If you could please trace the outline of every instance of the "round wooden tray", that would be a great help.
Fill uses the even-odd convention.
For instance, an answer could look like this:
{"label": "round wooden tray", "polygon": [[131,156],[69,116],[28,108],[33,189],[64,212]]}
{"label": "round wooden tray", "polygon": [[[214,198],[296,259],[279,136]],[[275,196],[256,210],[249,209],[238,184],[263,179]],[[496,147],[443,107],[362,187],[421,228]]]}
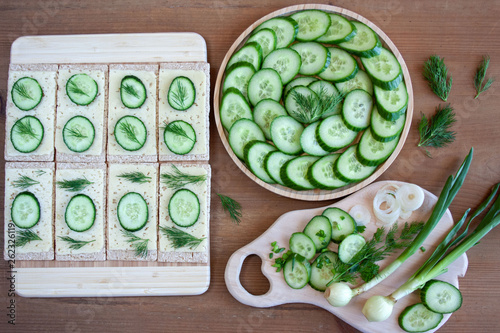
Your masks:
{"label": "round wooden tray", "polygon": [[[412,85],[408,69],[401,54],[394,44],[383,31],[374,24],[365,18],[351,11],[339,7],[326,5],[295,5],[278,10],[263,17],[247,28],[236,40],[228,51],[220,67],[215,86],[214,101],[214,107],[216,126],[223,144],[228,153],[234,162],[248,177],[261,186],[277,194],[295,199],[310,201],[314,201],[329,200],[342,197],[357,191],[371,183],[379,177],[391,165],[398,155],[404,144],[411,126],[414,104]],[[287,15],[305,9],[319,9],[327,12],[336,13],[345,16],[346,18],[356,20],[365,24],[374,30],[380,38],[383,45],[393,52],[401,65],[407,90],[409,99],[406,114],[406,122],[398,144],[391,156],[383,163],[376,170],[371,176],[360,182],[356,183],[331,191],[321,190],[298,191],[276,184],[268,184],[257,178],[233,152],[228,142],[227,137],[228,133],[223,127],[220,120],[219,108],[222,96],[222,84],[227,64],[233,53],[243,45],[253,29],[263,22],[274,17]]]}

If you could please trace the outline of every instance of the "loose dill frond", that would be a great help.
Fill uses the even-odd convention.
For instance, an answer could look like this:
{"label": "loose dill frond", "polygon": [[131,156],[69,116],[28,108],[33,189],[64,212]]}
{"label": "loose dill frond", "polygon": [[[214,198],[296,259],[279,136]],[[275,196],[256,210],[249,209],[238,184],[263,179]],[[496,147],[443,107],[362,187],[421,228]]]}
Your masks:
{"label": "loose dill frond", "polygon": [[87,138],[88,136],[82,133],[80,129],[78,127],[74,126],[73,128],[67,127],[66,126],[65,131],[69,137],[70,136],[77,138]]}
{"label": "loose dill frond", "polygon": [[131,243],[131,244],[135,251],[136,256],[144,258],[146,258],[148,253],[148,245],[149,239],[143,239],[137,236],[131,232],[126,230],[122,230],[123,235],[127,238],[126,242]]}
{"label": "loose dill frond", "polygon": [[141,144],[137,137],[136,130],[135,132],[135,127],[132,125],[127,121],[121,121],[119,127],[120,131],[131,141],[132,141],[140,145]]}
{"label": "loose dill frond", "polygon": [[333,111],[342,100],[344,96],[343,94],[333,95],[335,94],[329,94],[324,86],[321,86],[317,95],[313,94],[305,95],[293,90],[290,92],[297,106],[297,110],[293,112],[296,119],[303,123],[311,123],[321,118],[321,116],[325,113]]}
{"label": "loose dill frond", "polygon": [[452,77],[451,73],[448,78],[448,68],[444,63],[444,59],[436,55],[432,55],[424,64],[423,76],[428,82],[429,86],[434,93],[440,98],[444,101],[447,101],[452,85]]}
{"label": "loose dill frond", "polygon": [[194,175],[188,174],[179,170],[176,165],[172,165],[173,172],[169,173],[164,173],[160,175],[161,182],[167,185],[167,187],[171,188],[175,190],[179,189],[189,184],[198,184],[203,182],[207,179],[206,175],[200,174],[202,175]]}
{"label": "loose dill frond", "polygon": [[238,224],[242,221],[240,219],[242,216],[241,210],[241,206],[238,202],[231,198],[227,196],[217,193],[221,201],[223,209],[228,212],[230,216],[232,221],[237,224]]}
{"label": "loose dill frond", "polygon": [[166,131],[176,135],[184,137],[188,139],[193,142],[196,140],[192,138],[191,138],[184,129],[183,127],[175,123],[171,123],[169,124],[164,126],[164,128]]}
{"label": "loose dill frond", "polygon": [[184,109],[185,107],[185,103],[188,97],[187,95],[187,91],[183,84],[182,84],[180,80],[176,80],[176,90],[173,91],[172,96],[174,100],[174,101],[180,108]]}
{"label": "loose dill frond", "polygon": [[136,98],[140,98],[139,94],[133,86],[128,84],[124,84],[122,87],[122,88],[125,92],[126,93],[135,97]]}
{"label": "loose dill frond", "polygon": [[123,173],[119,175],[118,176],[118,177],[123,178],[133,183],[149,183],[153,177],[147,176],[143,173],[138,171],[135,172]]}
{"label": "loose dill frond", "polygon": [[32,231],[28,229],[26,230],[18,230],[17,233],[15,241],[15,246],[18,247],[22,247],[31,242],[32,241],[42,240],[37,234]]}
{"label": "loose dill frond", "polygon": [[16,122],[15,126],[15,130],[18,134],[23,135],[25,135],[33,138],[38,140],[38,136],[32,126],[29,118],[26,118],[26,119]]}
{"label": "loose dill frond", "polygon": [[66,242],[70,243],[70,249],[72,249],[77,250],[90,243],[96,241],[94,240],[87,241],[77,240],[72,238],[68,236],[59,236],[59,238]]}
{"label": "loose dill frond", "polygon": [[12,182],[12,184],[15,188],[19,188],[24,189],[28,188],[31,186],[36,185],[41,183],[25,175],[21,175],[20,177]]}
{"label": "loose dill frond", "polygon": [[73,93],[76,94],[80,95],[84,95],[88,97],[90,96],[84,91],[72,80],[71,79],[68,83],[68,90]]}
{"label": "loose dill frond", "polygon": [[473,98],[477,99],[479,95],[487,90],[488,90],[495,80],[496,79],[492,77],[488,78],[486,82],[484,82],[484,81],[486,77],[486,73],[489,66],[490,61],[490,57],[488,56],[483,56],[483,59],[480,65],[479,65],[475,74],[474,80],[474,84],[476,91],[476,96]]}
{"label": "loose dill frond", "polygon": [[[430,118],[427,118],[422,112],[422,118],[418,127],[420,138],[418,145],[420,147],[437,147],[435,148],[443,147],[451,143],[455,140],[455,132],[450,130],[450,128],[456,120],[452,106],[448,105],[446,107],[438,106],[434,115]],[[426,148],[426,154],[431,157],[430,153]]]}
{"label": "loose dill frond", "polygon": [[37,170],[34,172],[36,176],[40,176],[46,174],[46,171],[39,169],[41,170]]}
{"label": "loose dill frond", "polygon": [[28,90],[24,84],[18,82],[18,81],[13,85],[13,89],[21,96],[27,99],[34,100],[34,97],[30,95],[29,91]]}
{"label": "loose dill frond", "polygon": [[176,249],[184,247],[189,247],[190,249],[194,249],[200,245],[205,238],[198,238],[186,232],[181,230],[174,227],[166,227],[160,226],[160,229],[163,233],[172,243],[173,248]]}
{"label": "loose dill frond", "polygon": [[58,187],[58,188],[63,189],[70,192],[77,192],[81,191],[88,186],[94,183],[85,178],[76,178],[76,179],[57,181],[56,183]]}

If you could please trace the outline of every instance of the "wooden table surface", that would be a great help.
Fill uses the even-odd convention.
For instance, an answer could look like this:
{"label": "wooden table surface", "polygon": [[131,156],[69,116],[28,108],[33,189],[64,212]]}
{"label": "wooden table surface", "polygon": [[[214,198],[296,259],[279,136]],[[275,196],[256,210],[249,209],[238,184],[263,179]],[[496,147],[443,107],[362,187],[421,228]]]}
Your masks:
{"label": "wooden table surface", "polygon": [[[475,100],[473,77],[482,55],[491,55],[489,74],[500,79],[500,1],[377,0],[358,2],[340,0],[335,2],[315,1],[342,7],[357,12],[380,27],[394,42],[404,57],[412,77],[415,99],[413,125],[405,145],[396,162],[381,176],[381,180],[393,179],[415,183],[438,195],[447,176],[455,171],[472,145],[475,149],[474,160],[464,186],[451,206],[452,215],[457,219],[467,207],[477,207],[493,184],[500,181],[500,132],[498,128],[500,97],[500,82],[495,82],[491,89]],[[186,297],[64,298],[42,299],[16,297],[16,326],[7,324],[8,291],[9,287],[6,262],[0,262],[0,331],[74,332],[103,331],[211,331],[223,332],[298,331],[358,332],[323,309],[303,304],[290,304],[267,309],[252,308],[239,303],[227,291],[224,280],[224,271],[229,256],[236,250],[258,237],[281,215],[290,210],[320,207],[334,202],[305,202],[281,197],[265,190],[248,179],[233,163],[221,143],[211,116],[211,163],[213,170],[212,192],[228,195],[240,202],[243,208],[243,218],[239,225],[233,224],[223,211],[217,197],[213,195],[211,205],[211,286],[204,295]],[[0,93],[4,102],[7,95],[7,79],[11,44],[17,37],[25,35],[144,32],[197,32],[206,39],[212,87],[225,53],[242,31],[261,17],[275,10],[302,2],[282,1],[237,1],[227,0],[205,1],[137,1],[1,0],[0,8]],[[500,305],[500,228],[490,232],[479,245],[468,252],[469,270],[460,281],[464,302],[462,307],[439,332],[495,332],[500,324],[498,309]],[[422,63],[432,54],[443,56],[453,76],[453,87],[448,101],[456,111],[457,121],[453,128],[457,133],[457,140],[447,148],[431,150],[433,159],[426,157],[423,150],[417,147],[418,135],[417,126],[421,112],[430,115],[441,102],[430,90],[422,78]],[[253,294],[264,294],[270,285],[260,272],[260,259],[250,257],[242,272],[242,283]],[[2,168],[0,193],[4,192],[4,177]],[[5,113],[3,104],[0,122],[4,123]],[[3,150],[4,140],[1,134],[0,145]]]}

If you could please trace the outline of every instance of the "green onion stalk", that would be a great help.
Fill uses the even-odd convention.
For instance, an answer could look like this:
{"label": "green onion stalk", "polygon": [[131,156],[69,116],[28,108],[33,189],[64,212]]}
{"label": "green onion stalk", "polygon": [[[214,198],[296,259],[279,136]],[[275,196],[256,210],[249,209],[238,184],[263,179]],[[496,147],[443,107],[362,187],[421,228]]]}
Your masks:
{"label": "green onion stalk", "polygon": [[325,297],[332,306],[339,307],[347,305],[353,297],[357,296],[371,289],[388,277],[394,272],[421,247],[424,241],[433,230],[447,210],[453,200],[461,187],[464,181],[470,166],[473,155],[473,150],[472,148],[454,177],[450,174],[444,186],[429,218],[422,229],[412,242],[396,259],[369,281],[353,289],[346,283],[332,280],[325,291]]}
{"label": "green onion stalk", "polygon": [[410,294],[414,291],[421,288],[429,281],[448,271],[448,267],[463,254],[478,243],[485,235],[500,223],[500,197],[497,198],[484,218],[473,231],[469,233],[469,227],[472,221],[476,217],[487,207],[496,195],[500,186],[500,183],[494,186],[490,195],[478,208],[470,218],[464,231],[457,236],[459,231],[467,219],[470,209],[466,211],[463,216],[450,231],[445,238],[438,246],[429,259],[403,284],[389,296],[374,296],[368,299],[363,308],[363,313],[369,321],[383,321],[390,317],[395,303],[400,299]]}

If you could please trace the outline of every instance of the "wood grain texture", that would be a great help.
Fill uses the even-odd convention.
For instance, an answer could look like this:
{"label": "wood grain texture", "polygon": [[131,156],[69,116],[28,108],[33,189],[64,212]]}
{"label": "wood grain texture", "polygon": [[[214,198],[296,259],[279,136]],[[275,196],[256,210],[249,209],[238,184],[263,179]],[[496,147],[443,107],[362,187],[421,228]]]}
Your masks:
{"label": "wood grain texture", "polygon": [[[374,181],[388,169],[397,157],[404,145],[411,126],[414,107],[414,98],[412,84],[409,72],[402,55],[394,44],[382,29],[364,17],[352,11],[336,6],[313,4],[306,4],[286,7],[271,13],[261,18],[248,27],[235,41],[226,54],[220,67],[214,89],[214,116],[220,138],[226,150],[236,165],[252,180],[264,188],[280,195],[294,199],[310,201],[321,201],[330,200],[342,197],[355,192],[361,189]],[[347,185],[338,189],[328,191],[319,189],[304,191],[299,191],[277,184],[269,184],[256,177],[238,157],[234,153],[228,142],[228,133],[221,124],[219,111],[222,98],[222,88],[227,64],[232,55],[245,43],[252,31],[262,23],[272,18],[280,16],[288,16],[298,11],[312,9],[322,10],[331,13],[339,14],[349,19],[361,22],[365,24],[375,31],[379,37],[384,47],[388,48],[395,55],[401,66],[405,82],[408,92],[408,103],[406,113],[407,120],[401,134],[399,142],[394,151],[386,161],[380,165],[372,175],[362,181]]]}
{"label": "wood grain texture", "polygon": [[[497,124],[500,86],[497,81],[489,91],[476,100],[472,79],[483,54],[491,55],[489,74],[500,79],[500,3],[493,1],[376,0],[357,2],[344,0],[330,1],[315,0],[299,2],[331,4],[360,14],[381,28],[397,46],[404,58],[412,79],[415,102],[413,123],[404,146],[396,160],[378,180],[392,179],[415,183],[438,195],[447,176],[456,170],[471,147],[475,147],[475,155],[467,180],[450,208],[453,218],[459,218],[468,207],[476,207],[494,183],[500,181],[500,132]],[[0,332],[75,332],[102,331],[104,326],[108,332],[138,331],[162,332],[166,330],[184,332],[255,332],[274,331],[355,333],[359,331],[323,309],[307,304],[288,304],[267,308],[254,308],[240,303],[228,292],[224,280],[225,267],[231,254],[260,236],[281,215],[292,210],[316,208],[337,202],[333,200],[320,203],[295,200],[277,195],[259,186],[241,172],[228,155],[217,133],[214,118],[211,118],[210,162],[213,171],[211,213],[211,280],[209,290],[201,296],[183,297],[15,298],[17,319],[15,327],[7,323],[6,309],[10,300],[7,262],[0,262],[0,303],[1,309]],[[299,3],[285,0],[267,1],[217,0],[213,1],[153,0],[146,2],[123,0],[72,2],[67,1],[5,0],[0,2],[0,95],[6,100],[7,78],[11,44],[18,37],[28,35],[88,34],[97,33],[197,32],[206,40],[208,61],[211,65],[211,84],[213,88],[221,63],[232,44],[247,27],[270,12]],[[469,267],[465,276],[459,280],[464,299],[463,307],[438,331],[446,333],[495,332],[500,325],[498,310],[500,306],[500,257],[498,253],[500,229],[495,229],[488,234],[479,245],[468,251]],[[454,106],[458,116],[454,128],[457,132],[457,141],[445,149],[432,149],[433,159],[429,159],[417,145],[418,133],[416,128],[421,112],[430,115],[441,101],[430,91],[421,75],[423,63],[434,52],[443,57],[455,79],[448,102]],[[255,294],[263,294],[269,289],[269,281],[261,274],[261,259],[253,255],[245,260],[241,280],[246,289]],[[241,203],[243,215],[240,225],[233,224],[223,210],[215,193],[227,194]],[[4,192],[4,183],[0,180],[0,193]],[[0,147],[4,147],[4,139],[0,137]],[[3,110],[0,120],[3,124],[5,114]]]}

